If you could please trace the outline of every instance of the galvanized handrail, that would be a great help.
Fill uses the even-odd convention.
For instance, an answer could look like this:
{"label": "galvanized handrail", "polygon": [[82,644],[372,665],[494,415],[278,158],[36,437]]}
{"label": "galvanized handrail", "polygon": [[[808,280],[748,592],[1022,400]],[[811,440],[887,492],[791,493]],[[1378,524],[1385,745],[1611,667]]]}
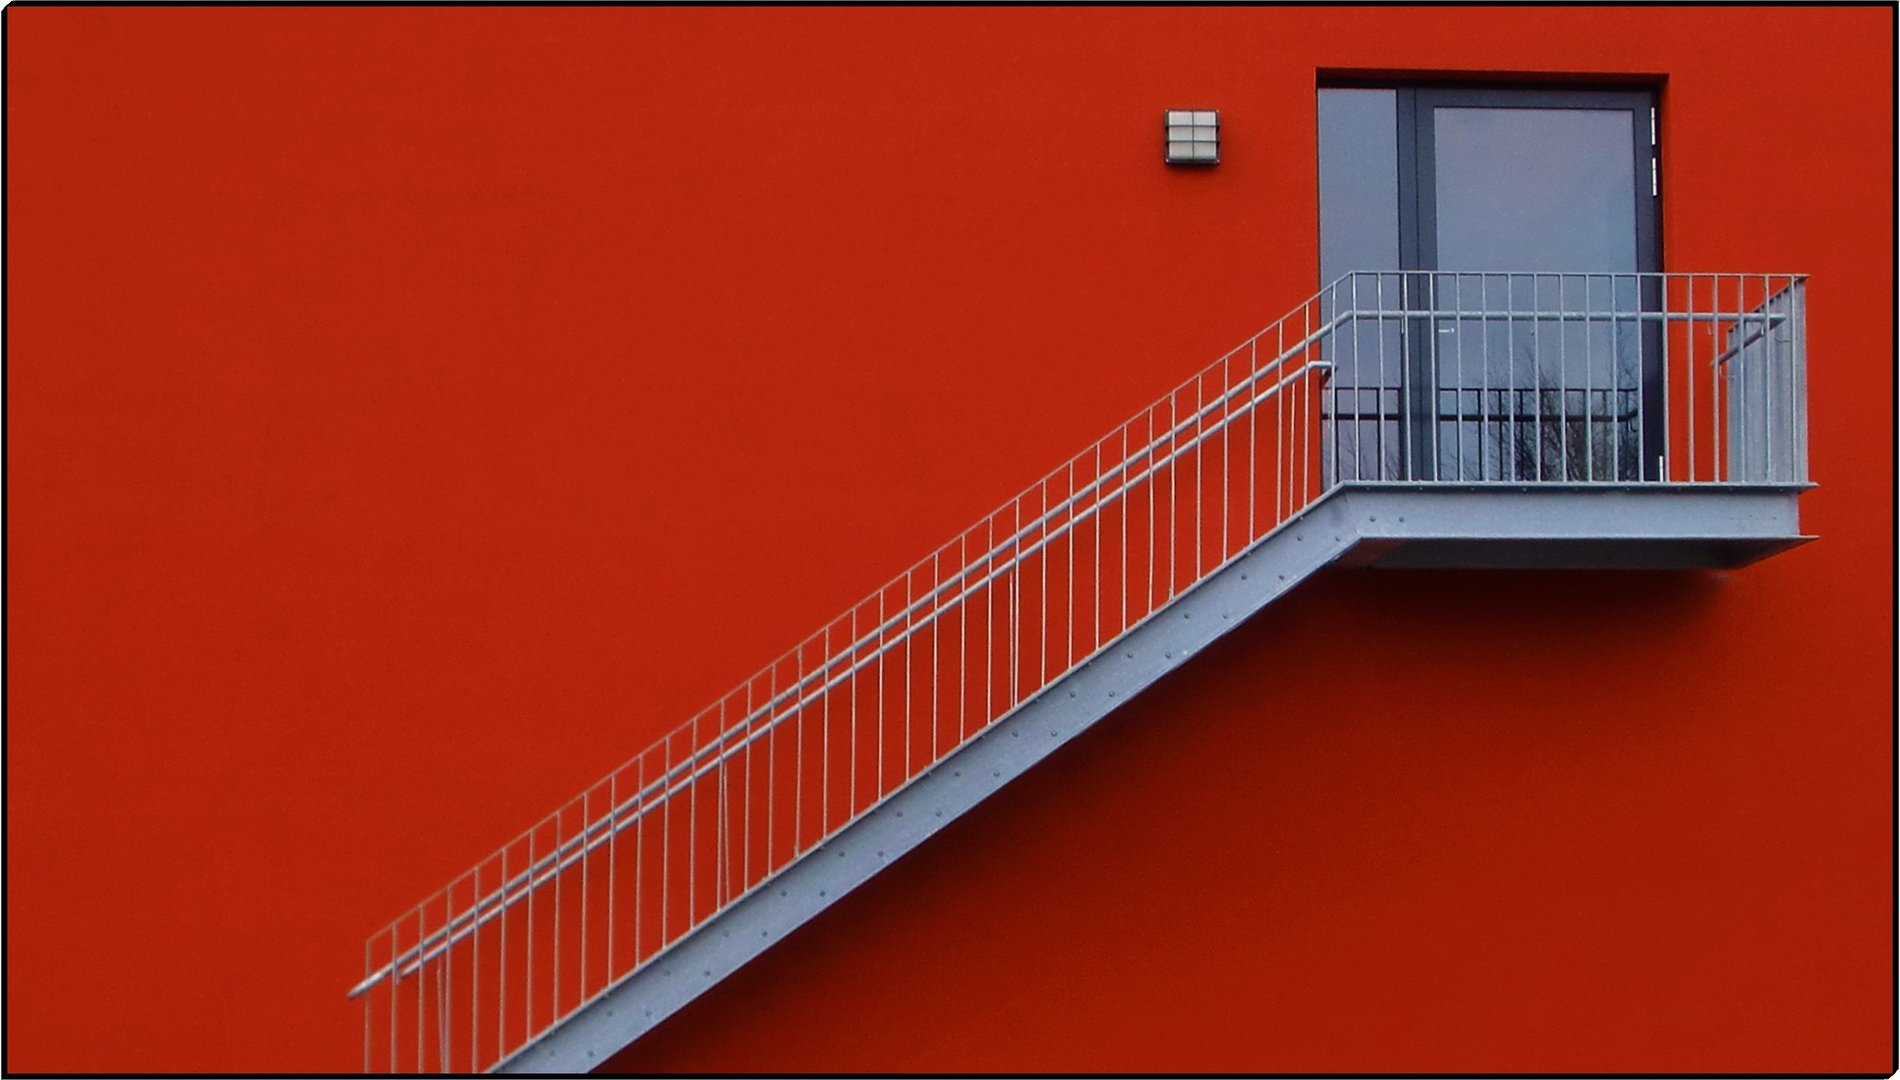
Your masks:
{"label": "galvanized handrail", "polygon": [[[365,1070],[471,1071],[496,1065],[725,910],[1302,510],[1334,484],[1347,482],[1796,483],[1806,481],[1804,282],[1798,275],[1413,272],[1348,273],[1230,351],[882,587],[368,940],[364,977],[348,994],[364,1001]],[[921,757],[913,749],[926,711],[930,743]],[[885,743],[901,723],[902,761]],[[955,733],[943,733],[954,700]]]}
{"label": "galvanized handrail", "polygon": [[[1062,510],[1078,503],[1073,496],[979,557],[944,583],[800,679],[798,685],[778,694],[669,771],[540,860],[392,962],[402,976],[454,944],[490,917],[482,909],[505,904],[516,888],[532,886],[542,875],[561,871],[632,821],[615,824],[615,818],[631,813],[636,817],[760,738],[781,721],[797,713],[814,695],[805,694],[806,685],[842,662],[851,665],[818,688],[818,695],[830,690],[915,633],[918,624],[909,624],[890,641],[870,646],[948,588],[995,559],[1000,565],[953,599],[951,605],[963,601],[998,578],[1005,570],[1032,556],[1124,495],[1138,481],[1131,481],[1058,527],[1053,525]],[[1207,433],[1203,431],[1156,460],[1138,479],[1147,478],[1203,441]],[[1325,370],[1329,365],[1316,360],[1277,382],[1255,398],[1253,404],[1273,395],[1309,371]],[[348,991],[353,999],[390,974],[392,965],[384,965]],[[1000,558],[1004,548],[1017,547],[1038,525],[1046,527],[1046,535],[1005,560]],[[772,710],[796,694],[800,699],[791,709],[774,716]],[[871,647],[864,659],[851,660],[858,649]],[[1153,452],[1153,445],[1140,449],[1130,461]],[[725,744],[743,731],[745,736],[729,748]],[[752,729],[753,720],[768,717],[762,727]],[[1208,431],[1219,431],[1228,421],[1216,422]],[[1119,473],[1129,462],[1110,471]],[[1100,480],[1088,486],[1099,490]]]}

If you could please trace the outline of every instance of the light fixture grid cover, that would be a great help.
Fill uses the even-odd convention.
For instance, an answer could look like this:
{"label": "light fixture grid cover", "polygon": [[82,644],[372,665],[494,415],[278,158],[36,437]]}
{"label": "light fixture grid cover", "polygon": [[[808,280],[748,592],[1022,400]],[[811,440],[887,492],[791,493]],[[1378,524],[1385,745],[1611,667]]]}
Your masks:
{"label": "light fixture grid cover", "polygon": [[1219,121],[1218,110],[1190,109],[1169,109],[1164,111],[1164,159],[1167,164],[1210,165],[1219,163]]}

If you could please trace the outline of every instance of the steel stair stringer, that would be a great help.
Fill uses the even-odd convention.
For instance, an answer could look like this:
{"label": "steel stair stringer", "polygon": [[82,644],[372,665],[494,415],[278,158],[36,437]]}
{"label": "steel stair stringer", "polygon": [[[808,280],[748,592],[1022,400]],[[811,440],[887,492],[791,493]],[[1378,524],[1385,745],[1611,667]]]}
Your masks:
{"label": "steel stair stringer", "polygon": [[988,730],[904,786],[810,852],[496,1067],[496,1072],[585,1072],[601,1063],[1029,769],[1309,576],[1349,552],[1363,538],[1351,524],[1345,490],[1326,495],[1005,716]]}

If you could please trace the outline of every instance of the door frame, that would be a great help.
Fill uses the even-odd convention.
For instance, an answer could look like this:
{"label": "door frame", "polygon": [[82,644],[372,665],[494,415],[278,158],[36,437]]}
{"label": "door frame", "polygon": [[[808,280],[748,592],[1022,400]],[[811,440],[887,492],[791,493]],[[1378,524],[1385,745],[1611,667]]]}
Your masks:
{"label": "door frame", "polygon": [[[1632,111],[1632,162],[1637,171],[1635,189],[1636,260],[1638,273],[1661,271],[1659,184],[1649,194],[1642,191],[1640,163],[1647,157],[1659,164],[1644,112],[1658,108],[1654,91],[1617,88],[1521,89],[1503,84],[1487,87],[1420,85],[1399,89],[1401,126],[1410,120],[1413,127],[1411,175],[1407,177],[1406,146],[1401,136],[1399,190],[1402,267],[1406,269],[1436,269],[1435,131],[1428,118],[1437,107]],[[1414,265],[1403,266],[1408,215],[1412,223]],[[1412,212],[1406,213],[1408,179],[1411,187]]]}
{"label": "door frame", "polygon": [[[1394,91],[1397,129],[1398,252],[1405,310],[1432,310],[1437,257],[1434,141],[1430,110],[1441,107],[1580,109],[1629,110],[1632,114],[1632,161],[1635,171],[1636,271],[1647,275],[1663,270],[1660,176],[1661,87],[1652,83],[1611,82],[1542,83],[1506,81],[1484,82],[1421,79],[1321,78],[1315,90],[1373,89]],[[1436,337],[1428,317],[1405,320],[1405,377],[1417,390],[1400,398],[1412,402],[1400,447],[1411,447],[1410,460],[1401,461],[1402,474],[1415,481],[1436,479],[1438,407]],[[1661,363],[1662,325],[1645,320],[1641,330],[1640,443],[1645,448],[1661,447],[1665,423],[1660,405],[1663,376]],[[1639,308],[1644,311],[1661,310],[1661,278],[1640,278]],[[1642,460],[1639,475],[1646,479],[1660,479],[1656,461]],[[1647,193],[1641,183],[1641,164],[1647,156],[1651,163],[1652,183]]]}

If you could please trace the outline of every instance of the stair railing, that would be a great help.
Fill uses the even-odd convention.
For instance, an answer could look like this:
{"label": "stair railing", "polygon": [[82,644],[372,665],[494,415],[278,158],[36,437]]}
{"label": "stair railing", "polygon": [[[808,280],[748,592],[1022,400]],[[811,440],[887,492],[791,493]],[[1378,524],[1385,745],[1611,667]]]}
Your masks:
{"label": "stair railing", "polygon": [[[365,1071],[480,1071],[499,1064],[773,878],[1343,482],[1739,483],[1805,480],[1805,356],[1801,278],[1785,275],[1406,274],[1350,273],[1240,344],[895,578],[368,939],[362,980],[349,993],[362,1001]],[[1506,360],[1530,349],[1522,368],[1490,362],[1494,346]],[[1693,394],[1706,383],[1701,417]]]}

